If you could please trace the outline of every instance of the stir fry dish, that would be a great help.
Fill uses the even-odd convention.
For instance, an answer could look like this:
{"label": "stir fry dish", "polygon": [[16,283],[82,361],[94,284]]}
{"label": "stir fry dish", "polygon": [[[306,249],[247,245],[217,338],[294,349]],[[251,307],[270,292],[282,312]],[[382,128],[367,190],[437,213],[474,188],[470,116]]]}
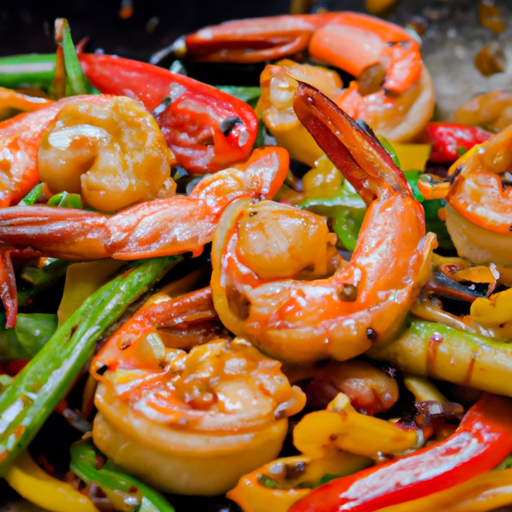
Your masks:
{"label": "stir fry dish", "polygon": [[[13,490],[36,505],[52,512],[167,512],[194,509],[194,496],[233,512],[441,511],[486,512],[512,503],[512,125],[503,110],[512,103],[510,91],[494,91],[459,106],[451,123],[434,119],[435,89],[421,57],[421,41],[417,33],[371,16],[346,11],[232,21],[198,30],[172,45],[182,72],[111,55],[85,53],[82,44],[75,47],[67,20],[56,20],[56,54],[0,58],[0,334],[0,475]],[[207,62],[222,66],[261,64],[260,84],[212,87],[185,74],[189,64]]]}

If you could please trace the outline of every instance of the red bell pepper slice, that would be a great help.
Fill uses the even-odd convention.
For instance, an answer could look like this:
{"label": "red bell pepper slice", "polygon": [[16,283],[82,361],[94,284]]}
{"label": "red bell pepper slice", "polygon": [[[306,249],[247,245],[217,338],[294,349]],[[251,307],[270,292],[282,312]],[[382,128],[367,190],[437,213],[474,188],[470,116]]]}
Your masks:
{"label": "red bell pepper slice", "polygon": [[427,127],[427,140],[432,143],[432,152],[428,160],[435,163],[450,163],[455,161],[464,153],[471,149],[475,144],[479,144],[489,139],[493,134],[479,127],[466,126],[461,124],[441,122],[432,122]]}
{"label": "red bell pepper slice", "polygon": [[179,165],[194,173],[203,173],[215,171],[228,167],[247,158],[251,151],[257,135],[258,121],[255,113],[248,104],[213,87],[190,78],[150,64],[109,55],[89,54],[80,54],[79,58],[87,77],[96,88],[104,94],[123,95],[139,99],[149,111],[153,112],[166,140],[176,157]]}
{"label": "red bell pepper slice", "polygon": [[293,505],[288,512],[333,512],[346,511],[369,512],[425,496],[469,480],[497,466],[512,450],[512,399],[486,394],[467,413],[455,433],[444,441],[393,461],[364,470],[349,476],[336,479],[320,487]]}

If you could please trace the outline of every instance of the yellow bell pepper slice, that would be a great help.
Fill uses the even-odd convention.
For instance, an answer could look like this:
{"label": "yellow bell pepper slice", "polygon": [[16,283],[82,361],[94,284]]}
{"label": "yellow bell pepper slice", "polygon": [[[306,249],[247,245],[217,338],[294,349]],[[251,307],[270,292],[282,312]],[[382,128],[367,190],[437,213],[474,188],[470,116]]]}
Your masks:
{"label": "yellow bell pepper slice", "polygon": [[428,378],[418,375],[408,374],[404,376],[403,382],[405,386],[414,396],[417,402],[428,401],[444,402],[448,400]]}
{"label": "yellow bell pepper slice", "polygon": [[391,141],[392,146],[400,162],[402,171],[413,170],[424,170],[432,148],[431,144],[401,143]]}
{"label": "yellow bell pepper slice", "polygon": [[419,438],[416,431],[401,429],[384,420],[358,413],[352,406],[347,395],[340,393],[329,403],[326,410],[309,413],[298,423],[293,432],[293,443],[301,452],[314,458],[322,458],[326,448],[334,446],[342,450],[377,460],[384,454],[400,455],[418,446]]}
{"label": "yellow bell pepper slice", "polygon": [[[311,488],[305,487],[300,487],[301,484],[308,483],[316,484],[324,475],[334,475],[345,476],[369,467],[373,463],[370,459],[334,449],[326,452],[324,457],[316,459],[303,455],[283,458],[273,461],[242,477],[235,488],[227,492],[227,497],[235,502],[246,512],[286,512],[297,501],[311,492]],[[270,480],[271,484],[264,485],[265,480]]]}
{"label": "yellow bell pepper slice", "polygon": [[512,288],[492,295],[488,298],[481,297],[476,299],[471,306],[470,311],[471,318],[475,321],[479,323],[498,325],[504,324],[507,322],[512,321]]}
{"label": "yellow bell pepper slice", "polygon": [[5,478],[10,486],[24,498],[38,506],[52,512],[98,512],[98,510],[93,504],[89,498],[79,492],[69,484],[61,481],[52,477],[44,471],[36,464],[27,451],[24,451],[16,460],[6,474]]}

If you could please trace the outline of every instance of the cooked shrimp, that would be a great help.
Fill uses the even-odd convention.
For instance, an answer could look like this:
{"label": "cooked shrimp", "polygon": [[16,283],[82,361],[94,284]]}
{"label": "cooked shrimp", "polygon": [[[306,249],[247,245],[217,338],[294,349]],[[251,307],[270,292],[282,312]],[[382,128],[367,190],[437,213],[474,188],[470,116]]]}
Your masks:
{"label": "cooked shrimp", "polygon": [[255,151],[248,161],[238,166],[207,177],[197,184],[189,196],[178,196],[146,202],[129,208],[109,217],[96,212],[44,206],[19,206],[0,210],[0,245],[6,250],[10,248],[30,248],[41,251],[46,255],[72,260],[84,260],[111,257],[118,259],[134,259],[176,254],[190,251],[199,254],[205,244],[212,240],[220,215],[229,203],[238,197],[271,198],[277,192],[287,173],[289,160],[286,150],[279,148],[262,148]]}
{"label": "cooked shrimp", "polygon": [[432,115],[434,103],[434,94],[433,87],[428,71],[424,67],[420,80],[413,84],[408,90],[401,94],[390,95],[381,89],[366,95],[361,94],[359,86],[354,80],[347,89],[343,90],[341,80],[334,71],[316,66],[298,64],[288,60],[283,60],[274,65],[267,65],[261,75],[260,82],[262,90],[262,95],[258,106],[267,129],[276,139],[278,144],[288,149],[292,158],[312,166],[324,153],[299,121],[293,110],[293,98],[298,86],[298,81],[307,83],[316,87],[353,117],[361,119],[368,123],[377,133],[397,142],[411,140],[423,130]]}
{"label": "cooked shrimp", "polygon": [[203,62],[263,62],[288,56],[307,49],[313,58],[341,68],[358,78],[376,66],[383,69],[384,89],[400,93],[406,90],[420,78],[422,64],[418,42],[404,29],[391,23],[363,14],[347,12],[336,12],[317,15],[293,15],[230,21],[219,25],[206,27],[184,38],[186,58]]}
{"label": "cooked shrimp", "polygon": [[366,362],[357,360],[339,362],[331,361],[323,368],[317,372],[312,380],[305,388],[308,404],[317,408],[323,408],[341,392],[348,396],[353,407],[359,412],[370,415],[386,411],[396,403],[399,397],[398,385],[395,379],[376,367]]}
{"label": "cooked shrimp", "polygon": [[63,105],[42,136],[39,146],[38,157],[39,178],[47,183],[53,194],[64,191],[81,194],[88,205],[103,212],[112,212],[140,202],[173,195],[177,187],[170,176],[170,169],[175,160],[156,122],[148,111],[138,101],[122,96],[106,97],[101,101],[74,101]]}
{"label": "cooked shrimp", "polygon": [[34,111],[53,103],[53,100],[43,97],[35,96],[31,96],[22,92],[2,87],[0,87],[0,115],[12,109],[23,111]]}
{"label": "cooked shrimp", "polygon": [[101,382],[95,401],[100,413],[95,420],[93,434],[95,443],[119,465],[164,490],[184,494],[216,495],[232,487],[241,475],[276,457],[286,434],[288,416],[297,412],[304,406],[305,398],[299,388],[291,386],[280,370],[280,363],[265,357],[244,340],[219,339],[215,334],[227,335],[214,310],[209,287],[183,294],[184,290],[195,284],[202,274],[195,272],[173,283],[153,296],[118,330],[111,336],[91,364],[91,374]]}
{"label": "cooked shrimp", "polygon": [[[300,411],[305,403],[304,395],[297,386],[292,387],[280,370],[280,363],[267,358],[243,339],[213,341],[193,348],[188,354],[182,350],[166,348],[162,340],[143,336],[134,342],[139,357],[119,360],[103,369],[102,376],[96,375],[101,381],[94,401],[99,411],[94,423],[93,435],[95,444],[117,464],[162,490],[184,494],[214,495],[222,493],[233,487],[241,476],[276,457],[287,432],[287,417]],[[93,367],[101,363],[103,355],[99,353]]]}
{"label": "cooked shrimp", "polygon": [[[326,248],[331,241],[327,232],[322,236],[321,229],[313,214],[283,205],[272,205],[264,201],[251,207],[246,200],[233,203],[223,215],[214,242],[212,288],[215,307],[223,324],[233,333],[247,338],[266,353],[281,360],[293,363],[305,363],[329,357],[344,360],[364,352],[373,344],[395,333],[419,290],[428,278],[431,251],[435,240],[431,234],[425,238],[424,215],[421,205],[414,199],[407,183],[388,155],[374,139],[364,133],[347,115],[311,86],[300,84],[295,101],[295,108],[300,119],[313,134],[331,159],[354,186],[369,206],[350,265],[332,276],[314,281],[297,281],[298,268],[291,265],[295,255],[288,250],[305,240],[309,245],[309,254],[303,254],[301,264],[320,268],[321,261],[326,269]],[[260,214],[266,215],[264,222],[257,221]]]}
{"label": "cooked shrimp", "polygon": [[472,126],[476,125],[492,132],[498,132],[512,124],[512,91],[506,90],[498,90],[476,96],[457,109],[454,113],[454,118],[455,122]]}
{"label": "cooked shrimp", "polygon": [[401,94],[390,94],[383,88],[369,94],[364,94],[358,82],[352,81],[349,87],[334,101],[353,118],[361,119],[368,123],[376,133],[396,142],[404,142],[411,141],[423,131],[434,112],[435,97],[433,84],[428,69],[424,66],[419,80]]}
{"label": "cooked shrimp", "polygon": [[491,263],[512,267],[512,189],[508,187],[510,172],[512,165],[512,155],[509,150],[512,140],[512,127],[508,127],[481,145],[464,155],[454,163],[449,172],[453,180],[453,184],[446,198],[446,225],[459,255],[468,259],[475,263]]}
{"label": "cooked shrimp", "polygon": [[93,207],[105,211],[111,211],[128,206],[136,202],[156,198],[160,192],[171,196],[175,186],[170,176],[170,168],[173,158],[156,123],[148,112],[136,101],[123,97],[97,96],[75,96],[52,103],[34,112],[19,115],[0,124],[0,206],[7,206],[17,202],[41,180],[46,181],[54,193],[64,191],[82,193],[87,203]]}
{"label": "cooked shrimp", "polygon": [[184,294],[178,298],[174,298],[162,292],[156,294],[111,336],[102,351],[101,355],[91,366],[91,372],[96,372],[104,365],[111,369],[115,369],[120,365],[131,365],[135,367],[143,361],[146,368],[158,369],[161,361],[155,357],[153,348],[155,343],[163,343],[167,348],[189,350],[196,346],[221,337],[228,339],[229,335],[220,322],[213,306],[210,286],[203,289]]}

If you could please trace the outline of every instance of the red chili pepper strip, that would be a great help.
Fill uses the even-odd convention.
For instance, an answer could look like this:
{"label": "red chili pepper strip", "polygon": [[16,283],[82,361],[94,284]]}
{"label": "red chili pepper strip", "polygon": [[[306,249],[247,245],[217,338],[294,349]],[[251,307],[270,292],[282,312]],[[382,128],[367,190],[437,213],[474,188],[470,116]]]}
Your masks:
{"label": "red chili pepper strip", "polygon": [[433,145],[429,161],[436,163],[450,163],[455,161],[465,152],[471,149],[475,144],[479,144],[489,139],[493,134],[479,127],[468,126],[454,123],[438,122],[432,122],[427,127],[427,135],[428,139]]}
{"label": "red chili pepper strip", "polygon": [[455,433],[442,442],[382,465],[376,466],[349,476],[333,480],[327,484],[320,487],[292,506],[289,512],[335,512],[346,511],[369,512],[425,496],[469,480],[493,468],[512,451],[512,399],[486,394],[467,412]]}
{"label": "red chili pepper strip", "polygon": [[7,320],[5,325],[9,328],[12,328],[16,326],[16,317],[18,310],[16,283],[14,271],[9,251],[4,251],[0,253],[0,298],[4,306]]}
{"label": "red chili pepper strip", "polygon": [[216,171],[230,166],[245,159],[249,156],[257,135],[258,120],[252,108],[244,102],[211,86],[153,65],[109,55],[81,54],[79,58],[87,77],[98,90],[104,94],[123,95],[139,99],[149,111],[153,112],[169,146],[175,154],[179,165],[192,172],[201,173]]}

